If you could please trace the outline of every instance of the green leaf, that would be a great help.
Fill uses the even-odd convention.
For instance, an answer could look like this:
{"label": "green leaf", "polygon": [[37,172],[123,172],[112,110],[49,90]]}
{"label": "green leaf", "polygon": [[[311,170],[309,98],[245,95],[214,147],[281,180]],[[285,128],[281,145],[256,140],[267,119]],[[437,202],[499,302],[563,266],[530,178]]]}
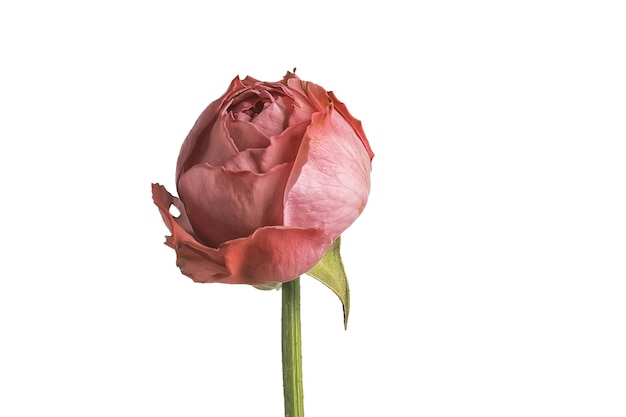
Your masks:
{"label": "green leaf", "polygon": [[343,306],[344,320],[344,328],[347,329],[347,325],[350,305],[350,298],[348,282],[340,254],[340,236],[333,243],[331,247],[324,256],[307,274],[321,282],[333,291],[339,298]]}

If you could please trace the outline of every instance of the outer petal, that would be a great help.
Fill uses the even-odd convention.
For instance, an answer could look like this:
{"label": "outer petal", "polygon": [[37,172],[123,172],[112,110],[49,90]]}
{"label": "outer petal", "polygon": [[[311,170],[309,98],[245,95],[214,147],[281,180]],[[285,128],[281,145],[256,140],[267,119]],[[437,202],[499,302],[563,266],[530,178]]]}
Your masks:
{"label": "outer petal", "polygon": [[[201,114],[192,128],[184,142],[181,148],[177,163],[176,172],[176,180],[178,181],[182,172],[201,161],[205,161],[210,146],[216,146],[215,143],[211,144],[211,141],[206,140],[208,135],[227,101],[238,91],[246,87],[239,77],[235,77],[224,95],[210,104]],[[219,145],[221,149],[232,148],[234,153],[236,153],[236,147],[232,144],[224,143]],[[227,136],[222,138],[225,142],[230,140]],[[214,143],[216,138],[211,138]],[[252,80],[245,78],[250,82]]]}
{"label": "outer petal", "polygon": [[261,227],[282,224],[282,204],[286,184],[292,165],[286,163],[275,167],[262,175],[247,171],[233,172],[221,167],[213,167],[207,164],[194,166],[183,174],[179,181],[178,187],[181,199],[185,203],[186,211],[197,235],[206,245],[216,248],[222,243],[230,240],[248,236]]}
{"label": "outer petal", "polygon": [[333,240],[324,231],[317,229],[306,229],[288,228],[280,227],[267,227],[259,229],[249,237],[228,242],[220,248],[224,253],[226,264],[233,277],[229,282],[259,285],[274,282],[287,282],[292,280],[309,270],[321,259],[332,244]]}
{"label": "outer petal", "polygon": [[[166,238],[166,244],[176,251],[177,263],[182,273],[197,282],[208,283],[217,282],[233,284],[242,284],[261,285],[273,282],[287,282],[308,271],[321,259],[333,242],[324,231],[313,229],[291,229],[279,226],[261,228],[249,237],[233,240],[224,244],[218,249],[210,248],[202,244],[179,223],[186,223],[185,209],[180,200],[174,197],[160,184],[152,184],[153,199],[159,210],[166,225],[172,234]],[[169,211],[170,205],[175,205],[181,212],[180,218],[174,218]]]}
{"label": "outer petal", "polygon": [[339,112],[332,110],[328,113],[317,113],[313,115],[312,121],[303,140],[288,183],[284,214],[284,225],[294,227],[324,229],[334,240],[359,216],[366,204],[369,195],[371,163],[370,154],[349,122],[344,119]]}
{"label": "outer petal", "polygon": [[[185,208],[180,200],[174,197],[162,186],[158,184],[152,184],[153,201],[157,206],[166,225],[173,235],[166,237],[166,245],[174,249],[177,256],[176,263],[183,273],[198,282],[229,282],[230,275],[225,266],[224,255],[217,250],[207,247],[197,241],[190,231],[190,226],[185,214]],[[168,209],[174,204],[182,214],[179,218],[174,218]]]}
{"label": "outer petal", "polygon": [[306,81],[302,81],[298,76],[291,72],[287,72],[282,81],[285,85],[289,86],[296,97],[306,96],[307,106],[309,102],[315,106],[318,111],[326,111],[330,104],[348,121],[360,138],[370,155],[371,160],[374,155],[363,130],[361,121],[355,118],[348,110],[344,103],[339,100],[332,91],[326,91],[320,86],[314,83]]}

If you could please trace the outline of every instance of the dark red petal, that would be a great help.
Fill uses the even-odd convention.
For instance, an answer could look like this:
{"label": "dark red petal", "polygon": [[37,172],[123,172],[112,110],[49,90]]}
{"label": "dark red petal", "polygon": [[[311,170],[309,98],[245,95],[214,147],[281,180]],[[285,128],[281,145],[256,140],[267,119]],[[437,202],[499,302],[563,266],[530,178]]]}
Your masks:
{"label": "dark red petal", "polygon": [[309,270],[321,259],[332,244],[332,240],[324,231],[317,229],[307,229],[287,228],[278,226],[261,228],[248,238],[234,240],[223,245],[226,264],[233,276],[231,282],[257,285],[273,282],[289,282]]}

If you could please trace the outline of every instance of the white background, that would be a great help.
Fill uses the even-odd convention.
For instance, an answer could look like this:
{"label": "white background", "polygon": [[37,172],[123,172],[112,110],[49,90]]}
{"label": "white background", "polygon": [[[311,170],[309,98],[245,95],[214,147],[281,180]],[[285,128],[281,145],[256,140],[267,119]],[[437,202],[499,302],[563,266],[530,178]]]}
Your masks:
{"label": "white background", "polygon": [[438,1],[414,3],[389,0],[374,3],[333,1],[143,2],[6,1],[0,7],[0,166],[2,239],[0,260],[0,416],[282,416],[280,353],[280,292],[262,292],[250,287],[195,284],[176,269],[173,251],[162,244],[167,231],[151,199],[150,182],[160,182],[174,192],[174,170],[179,147],[201,110],[224,92],[235,74],[274,82],[295,66],[300,76],[333,91],[363,123],[375,154],[370,201],[364,213],[343,236],[343,255],[353,294],[349,330],[343,331],[340,303],[332,293],[311,278],[302,278],[305,406],[307,417],[360,416],[626,416],[626,150],[626,16],[618,1]]}

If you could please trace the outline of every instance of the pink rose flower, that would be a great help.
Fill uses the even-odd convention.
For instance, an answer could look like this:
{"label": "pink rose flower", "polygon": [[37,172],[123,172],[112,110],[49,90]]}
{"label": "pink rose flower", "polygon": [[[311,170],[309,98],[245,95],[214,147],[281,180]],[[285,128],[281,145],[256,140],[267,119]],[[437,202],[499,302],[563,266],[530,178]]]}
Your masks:
{"label": "pink rose flower", "polygon": [[[209,105],[199,117],[183,144],[177,161],[176,184],[180,198],[173,197],[162,185],[152,184],[153,199],[171,233],[164,242],[176,251],[178,268],[196,282],[215,282],[259,285],[290,281],[309,270],[321,259],[332,243],[362,213],[369,195],[372,152],[360,123],[334,95],[313,83],[300,80],[295,74],[288,72],[281,82],[262,82],[250,77],[234,79],[224,95]],[[172,205],[181,213],[177,218],[169,212]]]}

